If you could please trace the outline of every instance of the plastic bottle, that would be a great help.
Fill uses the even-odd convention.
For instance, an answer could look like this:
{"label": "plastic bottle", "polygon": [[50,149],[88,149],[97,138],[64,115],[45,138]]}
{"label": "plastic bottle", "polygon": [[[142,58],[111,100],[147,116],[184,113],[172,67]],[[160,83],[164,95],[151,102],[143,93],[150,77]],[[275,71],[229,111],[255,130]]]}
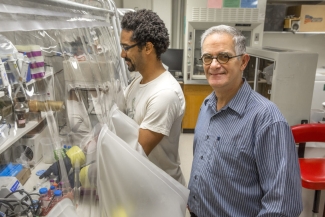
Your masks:
{"label": "plastic bottle", "polygon": [[25,96],[23,94],[19,94],[18,92],[16,99],[17,102],[16,102],[14,107],[15,115],[17,126],[19,128],[24,128],[27,121],[28,114],[29,112],[29,108],[26,102],[25,103],[26,99]]}
{"label": "plastic bottle", "polygon": [[47,216],[47,215],[56,204],[59,203],[59,202],[62,198],[62,194],[61,190],[55,190],[54,193],[53,197],[49,205],[46,209],[43,209],[40,216]]}
{"label": "plastic bottle", "polygon": [[53,199],[50,205],[49,210],[51,210],[62,198],[62,191],[60,190],[55,190],[54,192]]}
{"label": "plastic bottle", "polygon": [[46,188],[40,188],[39,190],[40,196],[39,201],[40,199],[42,209],[47,209],[48,206],[50,202],[50,198],[48,196],[48,189]]}
{"label": "plastic bottle", "polygon": [[17,59],[13,59],[15,58],[11,55],[9,55],[8,58],[7,62],[9,66],[11,73],[13,73],[14,77],[17,82],[20,80],[20,73],[19,68],[17,63]]}
{"label": "plastic bottle", "polygon": [[58,189],[58,185],[55,181],[53,184],[53,186],[56,188],[54,189]]}
{"label": "plastic bottle", "polygon": [[55,189],[55,186],[53,185],[51,185],[49,191],[48,190],[48,195],[51,199],[53,197]]}
{"label": "plastic bottle", "polygon": [[26,77],[28,77],[28,73],[30,65],[30,63],[29,59],[26,54],[25,52],[24,55],[24,59],[22,61],[22,66],[20,70],[22,79],[25,82],[31,80]]}
{"label": "plastic bottle", "polygon": [[9,135],[10,126],[6,121],[6,119],[4,119],[1,121],[0,128],[0,145],[5,142]]}
{"label": "plastic bottle", "polygon": [[2,81],[2,86],[5,87],[6,87],[10,85],[9,80],[7,75],[6,70],[2,61],[0,57],[0,73]]}

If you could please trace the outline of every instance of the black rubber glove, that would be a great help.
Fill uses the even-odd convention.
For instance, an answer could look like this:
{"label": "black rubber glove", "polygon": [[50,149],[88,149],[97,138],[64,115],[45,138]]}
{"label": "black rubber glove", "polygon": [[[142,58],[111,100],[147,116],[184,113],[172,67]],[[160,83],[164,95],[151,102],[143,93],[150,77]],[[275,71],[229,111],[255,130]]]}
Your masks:
{"label": "black rubber glove", "polygon": [[[51,174],[52,174],[59,177],[58,178],[57,182],[60,182],[62,178],[60,167],[60,165],[59,161],[57,161],[51,165],[39,178],[40,179],[45,178],[49,178]],[[74,185],[74,174],[70,158],[68,157],[64,157],[63,159],[66,169],[70,185],[73,189]]]}

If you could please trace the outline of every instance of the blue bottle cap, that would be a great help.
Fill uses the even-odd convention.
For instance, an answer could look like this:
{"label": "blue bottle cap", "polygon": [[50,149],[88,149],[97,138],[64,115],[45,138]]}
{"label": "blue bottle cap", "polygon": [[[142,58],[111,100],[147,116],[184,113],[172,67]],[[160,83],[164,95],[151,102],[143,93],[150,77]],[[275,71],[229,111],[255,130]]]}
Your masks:
{"label": "blue bottle cap", "polygon": [[55,189],[55,186],[51,185],[53,186],[50,186],[50,189],[53,190]]}
{"label": "blue bottle cap", "polygon": [[64,145],[63,148],[66,149],[67,147],[67,145]]}
{"label": "blue bottle cap", "polygon": [[55,190],[54,192],[54,196],[61,196],[62,194],[61,190]]}
{"label": "blue bottle cap", "polygon": [[48,190],[46,189],[48,188],[40,188],[39,191],[40,194],[46,194]]}

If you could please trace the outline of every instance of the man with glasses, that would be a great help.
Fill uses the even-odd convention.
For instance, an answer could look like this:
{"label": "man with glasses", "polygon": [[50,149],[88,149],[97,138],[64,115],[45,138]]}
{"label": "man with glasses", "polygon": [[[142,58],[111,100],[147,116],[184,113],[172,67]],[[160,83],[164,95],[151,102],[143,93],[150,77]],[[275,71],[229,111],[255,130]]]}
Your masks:
{"label": "man with glasses", "polygon": [[191,216],[206,217],[233,216],[248,217],[257,216],[261,217],[298,216],[302,210],[301,188],[299,167],[294,140],[289,126],[275,104],[254,91],[243,77],[243,72],[250,58],[246,52],[245,39],[241,32],[230,26],[221,25],[212,27],[204,32],[201,38],[202,60],[207,81],[214,91],[203,101],[195,129],[194,142],[194,156],[189,184],[190,194],[188,204]]}
{"label": "man with glasses", "polygon": [[120,41],[122,49],[121,57],[125,59],[127,65],[130,72],[134,71],[138,71],[139,75],[130,83],[125,92],[126,104],[126,114],[138,123],[140,127],[138,140],[149,160],[185,186],[185,181],[180,166],[180,162],[178,150],[182,119],[185,111],[185,99],[180,85],[170,72],[165,69],[160,59],[161,54],[166,51],[169,45],[169,38],[168,31],[164,23],[157,14],[149,10],[139,10],[135,12],[129,12],[125,14],[121,22],[122,31]]}

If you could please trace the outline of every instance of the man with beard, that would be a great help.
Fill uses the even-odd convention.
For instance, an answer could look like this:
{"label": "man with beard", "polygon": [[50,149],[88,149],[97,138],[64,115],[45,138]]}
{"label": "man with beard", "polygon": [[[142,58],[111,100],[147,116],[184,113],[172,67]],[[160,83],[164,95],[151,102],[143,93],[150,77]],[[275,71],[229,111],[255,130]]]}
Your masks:
{"label": "man with beard", "polygon": [[129,12],[125,14],[121,22],[122,29],[120,42],[122,48],[121,57],[125,59],[127,65],[130,72],[135,71],[140,72],[125,90],[126,106],[126,114],[140,125],[138,141],[151,162],[152,162],[182,184],[185,185],[185,181],[180,166],[180,162],[178,150],[182,119],[185,111],[185,99],[181,88],[179,84],[169,71],[164,68],[160,58],[161,54],[166,51],[169,45],[169,40],[168,31],[164,23],[157,14],[149,10],[142,10],[134,12]]}

